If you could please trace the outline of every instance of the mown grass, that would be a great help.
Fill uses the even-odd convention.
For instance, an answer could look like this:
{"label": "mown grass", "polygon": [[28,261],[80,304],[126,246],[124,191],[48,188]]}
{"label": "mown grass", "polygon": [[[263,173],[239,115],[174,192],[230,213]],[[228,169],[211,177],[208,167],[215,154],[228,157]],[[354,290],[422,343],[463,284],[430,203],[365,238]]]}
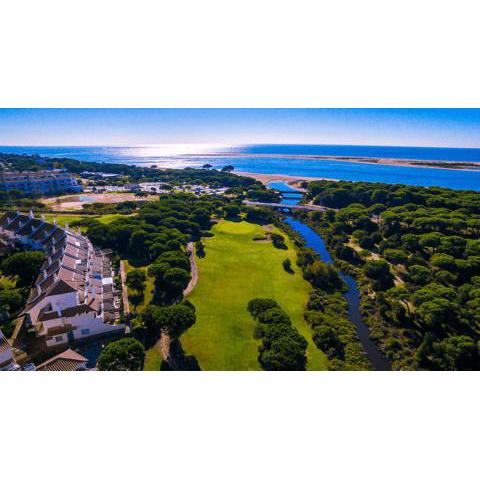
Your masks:
{"label": "mown grass", "polygon": [[151,349],[146,350],[143,370],[146,371],[160,371],[163,359],[157,347],[153,346]]}
{"label": "mown grass", "polygon": [[[203,240],[206,254],[204,258],[197,258],[199,270],[199,282],[188,298],[195,306],[197,311],[197,323],[181,337],[183,347],[187,354],[196,356],[202,370],[259,370],[258,358],[258,343],[254,336],[255,323],[246,308],[249,301],[255,297],[274,298],[291,318],[293,324],[308,341],[308,358],[307,369],[312,370],[322,370],[327,368],[328,361],[325,355],[312,343],[310,328],[303,318],[304,309],[311,287],[303,278],[300,270],[296,265],[296,252],[293,244],[284,233],[288,250],[275,249],[271,242],[254,241],[254,237],[265,236],[265,231],[261,226],[245,222],[234,222],[223,220],[212,228],[214,236]],[[287,257],[291,260],[294,273],[287,273],[281,264]],[[275,227],[271,227],[272,232],[282,233]]]}
{"label": "mown grass", "polygon": [[[110,223],[115,220],[124,216],[125,215],[119,214],[109,214],[97,216],[77,214],[45,214],[45,219],[49,222],[53,222],[55,218],[59,226],[65,227],[67,222],[71,228],[73,222],[87,218],[98,220],[100,222],[106,224]],[[85,227],[81,227],[82,232],[86,230]]]}

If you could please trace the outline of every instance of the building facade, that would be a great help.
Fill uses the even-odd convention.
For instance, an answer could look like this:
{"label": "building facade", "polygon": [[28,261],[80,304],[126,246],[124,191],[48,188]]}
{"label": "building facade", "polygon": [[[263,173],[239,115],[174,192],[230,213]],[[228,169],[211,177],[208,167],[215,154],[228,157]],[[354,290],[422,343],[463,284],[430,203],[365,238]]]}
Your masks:
{"label": "building facade", "polygon": [[15,191],[22,191],[26,196],[35,195],[39,195],[56,194],[70,192],[78,192],[82,191],[82,186],[78,184],[76,178],[69,173],[63,170],[45,170],[36,172],[0,172],[0,191],[8,192]]}

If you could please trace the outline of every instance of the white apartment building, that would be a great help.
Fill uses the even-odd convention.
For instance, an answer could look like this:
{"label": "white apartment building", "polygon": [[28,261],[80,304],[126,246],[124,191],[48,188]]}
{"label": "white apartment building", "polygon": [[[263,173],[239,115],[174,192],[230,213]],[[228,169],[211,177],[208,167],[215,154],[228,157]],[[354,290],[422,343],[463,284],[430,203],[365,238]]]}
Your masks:
{"label": "white apartment building", "polygon": [[63,170],[44,170],[36,172],[0,172],[0,191],[10,192],[15,190],[24,192],[25,195],[36,195],[55,194],[67,192],[78,192],[82,191],[82,186],[78,184],[76,178],[71,174]]}
{"label": "white apartment building", "polygon": [[7,212],[0,220],[0,235],[6,242],[19,242],[28,248],[44,250],[46,257],[22,314],[26,327],[35,333],[39,341],[44,342],[44,348],[64,346],[72,342],[103,334],[125,331],[125,324],[120,322],[120,296],[115,287],[111,263],[105,252],[94,248],[87,237],[78,232],[35,218],[32,213],[28,215],[17,212]]}

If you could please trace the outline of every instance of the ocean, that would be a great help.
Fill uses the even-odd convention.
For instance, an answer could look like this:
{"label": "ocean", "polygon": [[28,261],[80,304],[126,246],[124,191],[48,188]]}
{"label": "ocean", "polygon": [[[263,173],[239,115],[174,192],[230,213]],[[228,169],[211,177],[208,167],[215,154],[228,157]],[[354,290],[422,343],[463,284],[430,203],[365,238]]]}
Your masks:
{"label": "ocean", "polygon": [[[363,164],[356,162],[297,158],[293,156],[310,155],[427,160],[467,162],[480,162],[480,149],[415,147],[324,145],[290,145],[270,144],[225,146],[225,145],[166,145],[155,145],[122,147],[94,146],[90,147],[58,146],[52,147],[0,146],[0,152],[35,154],[57,158],[66,157],[87,161],[111,163],[122,163],[145,166],[155,165],[165,168],[199,167],[206,163],[219,167],[226,165],[233,165],[237,171],[259,173],[292,175],[310,177],[318,177],[341,180],[399,183],[424,186],[441,186],[456,189],[467,189],[480,191],[480,171],[458,170],[446,170],[431,168],[374,164]],[[239,155],[248,153],[248,157]]]}

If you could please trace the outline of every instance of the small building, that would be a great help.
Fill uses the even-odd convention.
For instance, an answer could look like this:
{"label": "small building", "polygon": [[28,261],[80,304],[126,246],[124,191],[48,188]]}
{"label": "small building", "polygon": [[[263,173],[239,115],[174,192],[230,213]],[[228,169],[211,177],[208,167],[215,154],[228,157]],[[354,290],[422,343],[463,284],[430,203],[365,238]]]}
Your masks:
{"label": "small building", "polygon": [[87,370],[86,364],[87,366],[88,359],[71,349],[69,349],[63,352],[44,362],[36,367],[36,371],[82,371]]}
{"label": "small building", "polygon": [[140,184],[134,183],[128,183],[124,185],[125,190],[128,191],[140,191],[141,189],[141,188]]}

